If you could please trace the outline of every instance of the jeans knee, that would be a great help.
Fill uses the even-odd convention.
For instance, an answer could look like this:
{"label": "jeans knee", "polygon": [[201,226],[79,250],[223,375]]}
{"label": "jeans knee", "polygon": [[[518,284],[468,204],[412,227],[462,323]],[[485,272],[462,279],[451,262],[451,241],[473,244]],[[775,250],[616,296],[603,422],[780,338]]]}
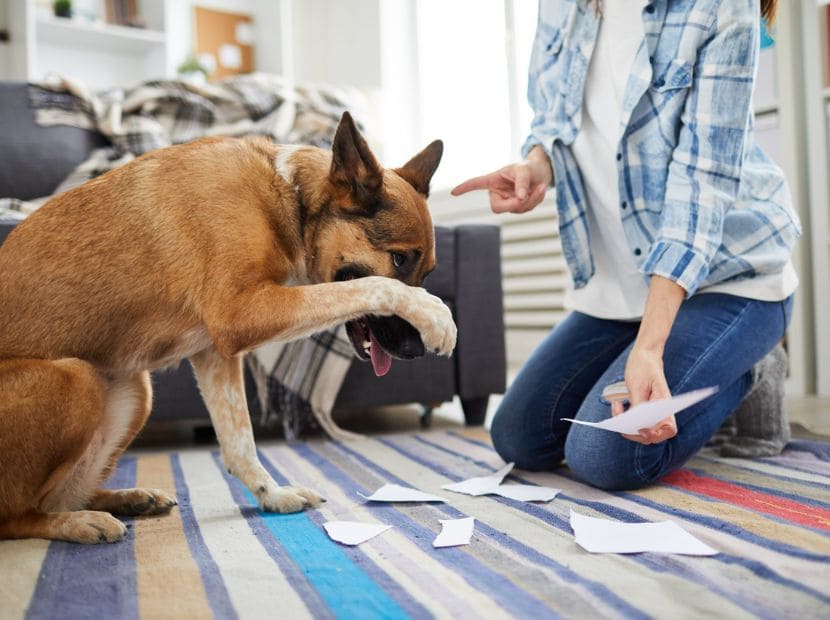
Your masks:
{"label": "jeans knee", "polygon": [[627,445],[620,443],[629,440],[615,436],[607,440],[597,435],[608,433],[601,430],[588,428],[584,430],[575,426],[569,434],[565,444],[564,455],[567,466],[582,482],[599,489],[609,491],[623,491],[640,489],[655,481],[649,476],[644,477],[637,466],[637,444]]}
{"label": "jeans knee", "polygon": [[505,416],[500,414],[498,410],[492,421],[490,432],[494,449],[505,462],[513,462],[513,457],[517,453],[518,444],[515,440],[515,434],[510,432],[509,424],[504,421]]}
{"label": "jeans knee", "polygon": [[562,458],[561,447],[557,451],[556,442],[544,438],[540,432],[532,432],[522,424],[521,420],[513,419],[505,415],[500,415],[498,411],[493,419],[490,432],[494,449],[506,463],[514,463],[517,468],[532,471],[543,471],[550,470],[561,464]]}

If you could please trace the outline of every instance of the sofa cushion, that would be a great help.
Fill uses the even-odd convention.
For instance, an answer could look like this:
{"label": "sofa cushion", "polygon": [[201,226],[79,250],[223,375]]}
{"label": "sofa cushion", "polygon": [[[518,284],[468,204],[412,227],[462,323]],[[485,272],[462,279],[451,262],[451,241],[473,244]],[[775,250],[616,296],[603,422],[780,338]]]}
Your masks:
{"label": "sofa cushion", "polygon": [[3,147],[0,151],[0,197],[10,197],[28,200],[52,194],[58,185],[82,162],[86,160],[92,150],[108,143],[103,136],[95,132],[67,126],[57,126],[43,127],[36,124],[33,111],[29,105],[28,84],[21,82],[0,82],[0,134],[3,138]]}

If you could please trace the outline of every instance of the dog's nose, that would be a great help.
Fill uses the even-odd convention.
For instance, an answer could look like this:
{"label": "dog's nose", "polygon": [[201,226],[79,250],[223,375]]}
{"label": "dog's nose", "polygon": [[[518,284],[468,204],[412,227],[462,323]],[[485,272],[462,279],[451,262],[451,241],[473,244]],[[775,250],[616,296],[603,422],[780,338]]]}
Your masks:
{"label": "dog's nose", "polygon": [[419,337],[413,338],[409,337],[404,339],[400,344],[400,347],[397,353],[401,359],[413,359],[418,357],[422,357],[425,353],[425,348],[423,343]]}

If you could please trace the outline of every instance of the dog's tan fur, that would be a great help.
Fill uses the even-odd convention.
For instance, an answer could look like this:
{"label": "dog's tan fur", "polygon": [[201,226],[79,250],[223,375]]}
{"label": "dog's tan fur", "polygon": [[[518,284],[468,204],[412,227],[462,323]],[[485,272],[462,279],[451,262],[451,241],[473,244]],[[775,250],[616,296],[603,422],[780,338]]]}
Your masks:
{"label": "dog's tan fur", "polygon": [[[244,390],[241,354],[267,341],[295,339],[368,314],[401,316],[417,328],[427,348],[448,355],[455,344],[455,328],[446,305],[418,287],[435,262],[432,226],[425,200],[429,181],[440,159],[440,143],[433,143],[399,170],[384,170],[377,163],[347,114],[343,116],[332,150],[274,145],[265,138],[210,138],[154,152],[53,199],[15,229],[0,251],[0,538],[38,537],[83,542],[118,541],[127,531],[111,514],[155,514],[168,511],[176,502],[170,494],[154,489],[103,490],[98,488],[148,418],[152,402],[148,371],[190,358],[219,440],[225,465],[257,496],[265,510],[291,513],[322,500],[308,489],[278,486],[257,460]],[[368,268],[369,277],[333,282],[339,268],[356,263]],[[413,258],[405,273],[394,266],[389,253],[402,252]]]}

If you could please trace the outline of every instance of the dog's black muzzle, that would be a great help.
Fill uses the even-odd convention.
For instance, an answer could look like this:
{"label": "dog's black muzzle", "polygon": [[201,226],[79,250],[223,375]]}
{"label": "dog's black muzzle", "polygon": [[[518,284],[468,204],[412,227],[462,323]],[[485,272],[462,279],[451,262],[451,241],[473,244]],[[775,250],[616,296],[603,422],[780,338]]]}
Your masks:
{"label": "dog's black muzzle", "polygon": [[[423,356],[425,352],[425,347],[418,331],[408,322],[397,316],[382,316],[369,315],[347,322],[346,326],[349,337],[358,358],[365,361],[370,359],[368,344],[374,342],[393,358],[407,360]],[[349,265],[341,268],[335,275],[335,281],[341,281],[365,277],[371,275],[370,271],[359,265]]]}

